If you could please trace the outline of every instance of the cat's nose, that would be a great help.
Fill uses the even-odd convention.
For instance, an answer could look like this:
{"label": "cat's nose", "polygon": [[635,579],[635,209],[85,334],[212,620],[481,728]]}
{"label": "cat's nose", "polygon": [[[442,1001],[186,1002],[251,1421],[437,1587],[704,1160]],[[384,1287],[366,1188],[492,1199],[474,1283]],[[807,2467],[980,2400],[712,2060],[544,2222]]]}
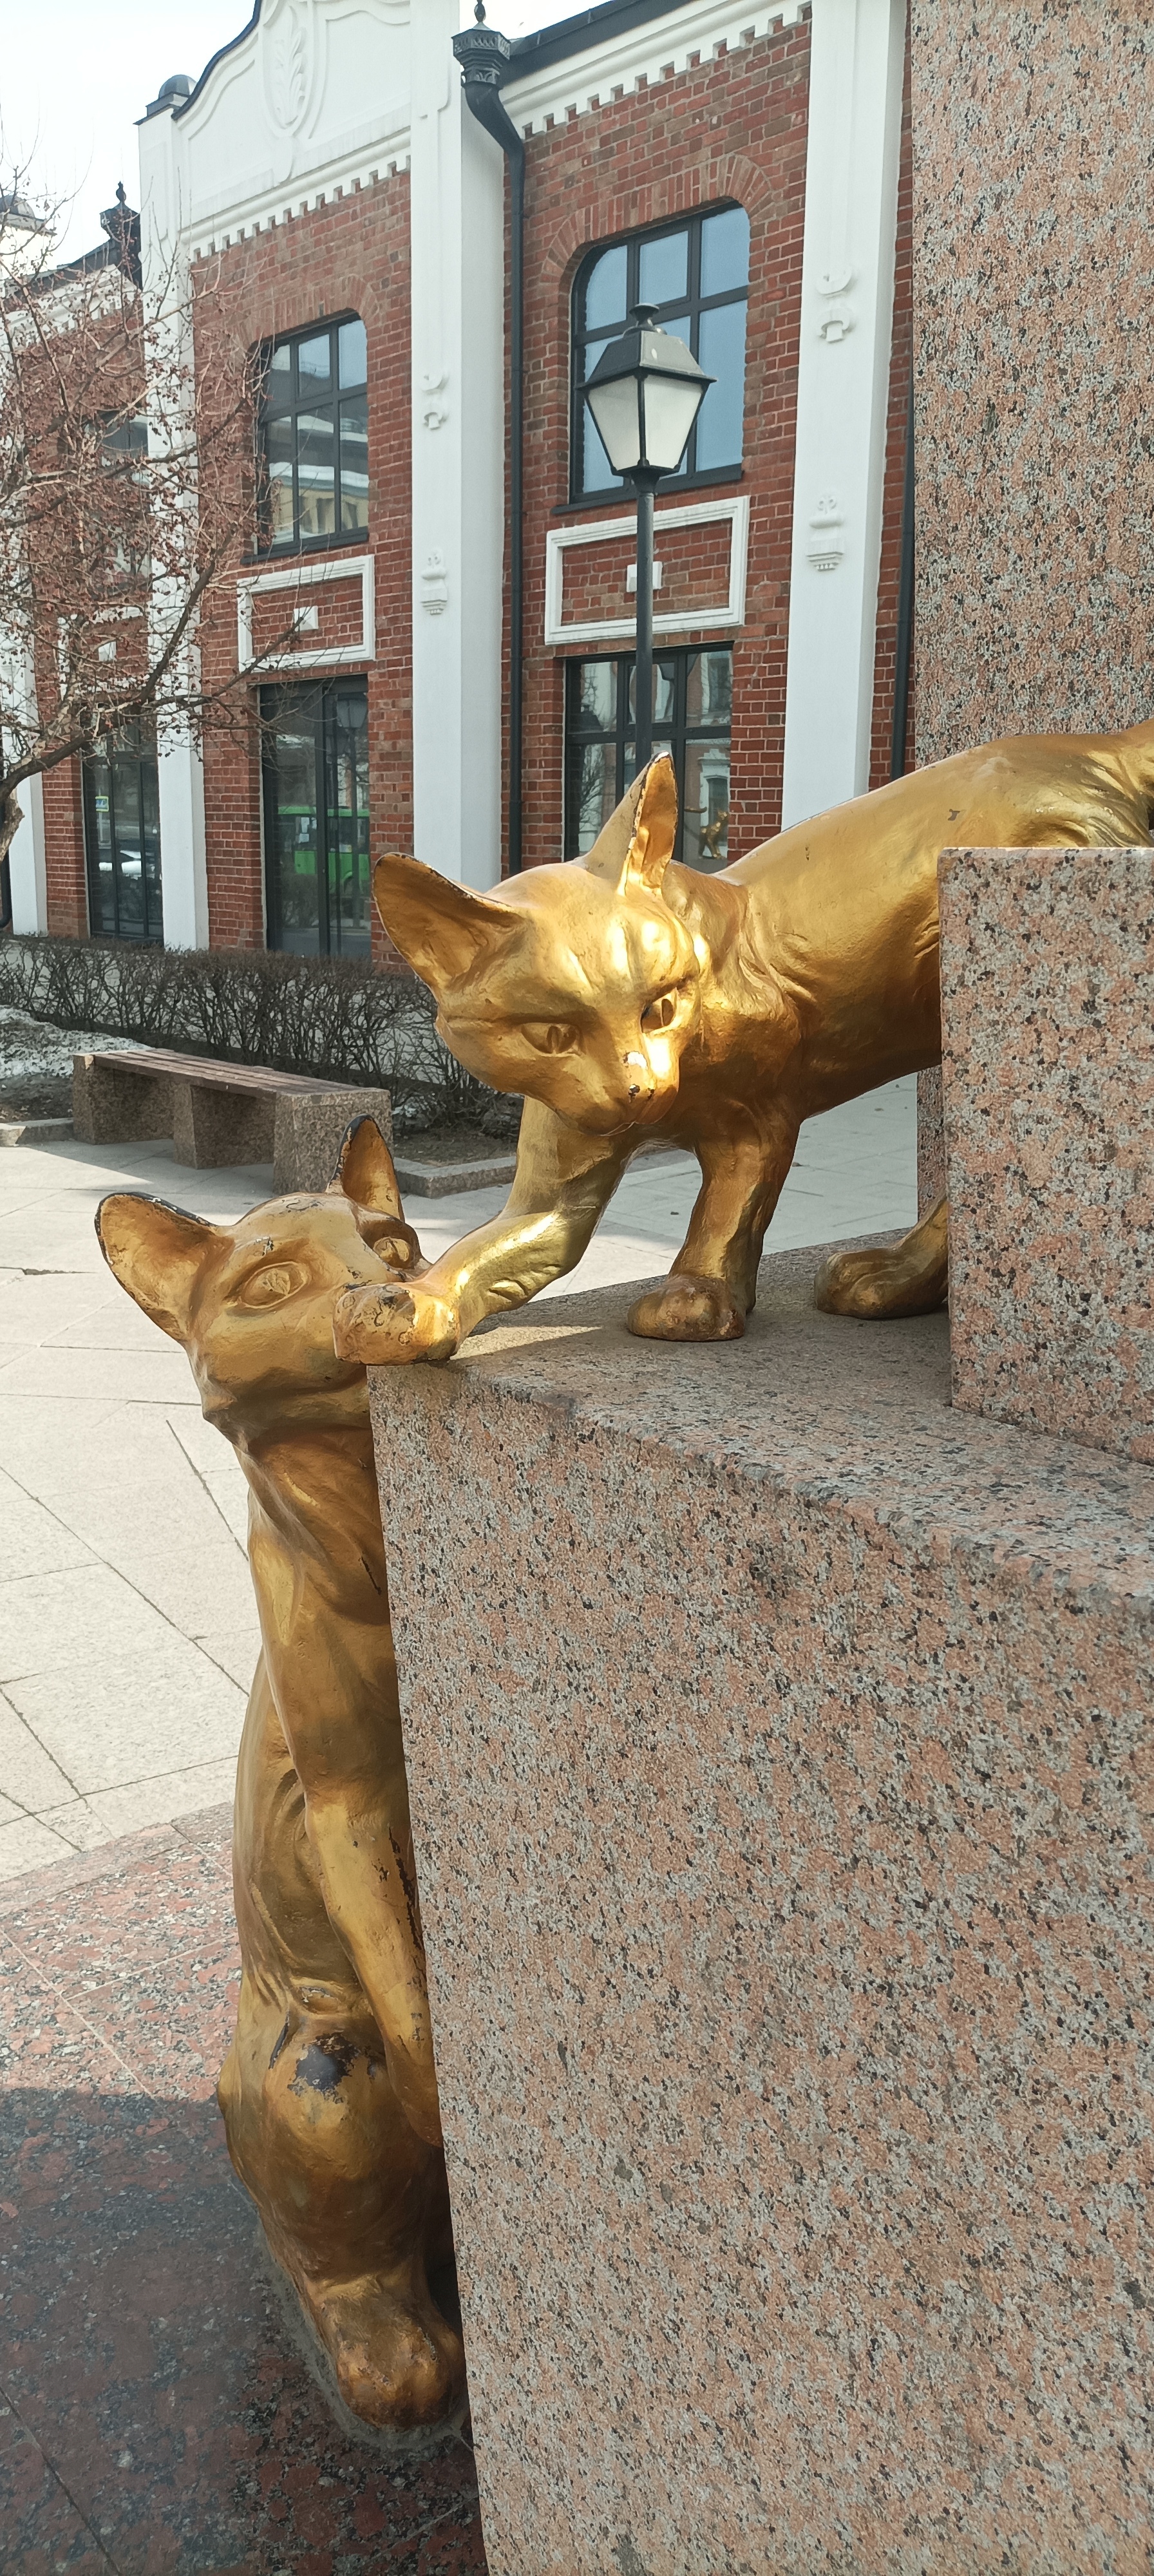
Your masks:
{"label": "cat's nose", "polygon": [[647,1078],[643,1083],[633,1079],[629,1087],[628,1096],[631,1102],[641,1097],[652,1098],[654,1093],[654,1082],[645,1056],[635,1051],[624,1054],[623,1063],[627,1069],[638,1067]]}

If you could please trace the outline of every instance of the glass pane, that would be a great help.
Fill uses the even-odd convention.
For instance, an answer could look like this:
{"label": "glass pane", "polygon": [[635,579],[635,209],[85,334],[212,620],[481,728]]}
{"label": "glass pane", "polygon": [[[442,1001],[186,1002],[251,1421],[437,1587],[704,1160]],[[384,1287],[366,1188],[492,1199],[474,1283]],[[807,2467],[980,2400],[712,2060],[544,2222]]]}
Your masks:
{"label": "glass pane", "polygon": [[117,888],[117,928],[122,937],[142,939],[145,932],[144,884],[139,761],[135,748],[118,745],[112,755],[112,798],[114,829],[114,860]]}
{"label": "glass pane", "polygon": [[141,754],[140,771],[143,866],[144,872],[145,936],[152,941],[163,938],[162,891],[157,769],[155,750],[147,749]]}
{"label": "glass pane", "polygon": [[731,717],[732,685],[732,656],[730,650],[722,648],[691,655],[687,669],[686,720],[689,729],[707,725],[730,726]]}
{"label": "glass pane", "polygon": [[265,451],[268,482],[268,541],[272,544],[292,539],[294,532],[293,507],[293,471],[294,429],[291,417],[268,420],[265,430]]}
{"label": "glass pane", "polygon": [[591,848],[618,802],[615,746],[610,742],[583,743],[576,754],[571,774],[575,804],[575,844],[577,854],[584,854]]}
{"label": "glass pane", "polygon": [[295,953],[317,953],[320,946],[317,791],[315,722],[311,704],[307,704],[297,713],[287,713],[276,725],[271,745],[273,909],[276,913],[280,948]]}
{"label": "glass pane", "polygon": [[367,381],[367,349],[365,325],[358,318],[341,325],[338,333],[339,363],[339,381],[342,388],[359,387]]}
{"label": "glass pane", "polygon": [[345,954],[370,954],[370,922],[368,825],[367,689],[363,683],[334,690],[326,705],[326,768],[328,780],[328,858],[330,947]]}
{"label": "glass pane", "polygon": [[623,324],[626,318],[627,268],[627,246],[621,244],[603,253],[590,269],[584,291],[584,329],[597,330],[616,323]]}
{"label": "glass pane", "polygon": [[114,936],[116,927],[111,810],[111,775],[106,759],[95,757],[89,764],[90,792],[90,820],[94,844],[90,851],[90,908],[92,932],[99,935]]}
{"label": "glass pane", "polygon": [[367,393],[342,401],[340,413],[341,526],[344,531],[355,532],[368,529],[368,450]]}
{"label": "glass pane", "polygon": [[746,307],[743,301],[701,313],[698,359],[705,372],[718,380],[707,391],[698,418],[696,454],[698,471],[741,462],[742,452]]}
{"label": "glass pane", "polygon": [[[654,733],[670,734],[674,719],[676,668],[676,657],[654,660],[652,679],[652,726]],[[631,736],[636,714],[635,666],[631,660],[629,667],[628,723]]]}
{"label": "glass pane", "polygon": [[585,491],[597,491],[607,487],[621,488],[623,478],[612,473],[606,452],[587,405],[583,403],[584,429],[582,486]]}
{"label": "glass pane", "polygon": [[711,873],[727,865],[729,805],[729,745],[706,743],[686,744],[683,807],[682,863]]}
{"label": "glass pane", "polygon": [[329,388],[331,367],[331,334],[326,330],[322,335],[297,344],[299,399],[304,402]]}
{"label": "glass pane", "polygon": [[292,401],[292,344],[285,343],[273,350],[269,359],[265,393],[266,405],[272,409],[282,409]]}
{"label": "glass pane", "polygon": [[[682,341],[686,347],[692,348],[691,332],[692,328],[690,316],[686,311],[662,321],[661,327]],[[665,479],[671,480],[688,471],[688,459],[683,455],[674,473]]]}
{"label": "glass pane", "polygon": [[735,207],[704,218],[701,232],[701,295],[705,297],[748,285],[750,221],[744,209]]}
{"label": "glass pane", "polygon": [[304,538],[331,535],[335,529],[334,425],[332,410],[298,414],[297,422],[300,535]]}
{"label": "glass pane", "polygon": [[660,306],[686,295],[688,286],[688,229],[641,242],[639,257],[639,301]]}
{"label": "glass pane", "polygon": [[582,729],[615,732],[617,709],[617,683],[618,665],[615,660],[586,661],[579,665],[578,696],[578,723]]}

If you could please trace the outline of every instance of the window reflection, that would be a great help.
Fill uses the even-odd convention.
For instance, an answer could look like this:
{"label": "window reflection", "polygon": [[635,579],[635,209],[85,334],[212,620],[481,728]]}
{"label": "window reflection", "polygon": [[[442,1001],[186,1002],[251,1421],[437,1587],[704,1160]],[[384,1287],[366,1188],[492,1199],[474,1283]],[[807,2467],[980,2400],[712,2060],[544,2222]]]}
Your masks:
{"label": "window reflection", "polygon": [[706,396],[677,474],[682,481],[739,471],[742,455],[745,358],[745,318],[748,295],[750,226],[744,209],[730,205],[607,246],[591,254],[577,274],[573,304],[572,365],[571,489],[574,500],[619,490],[581,390],[609,338],[620,332],[632,307],[639,302],[654,304],[660,325],[685,341],[707,374],[716,379]]}
{"label": "window reflection", "polygon": [[357,317],[283,340],[267,353],[261,413],[263,543],[271,550],[323,542],[338,534],[359,535],[367,532],[369,517],[367,352],[365,325]]}
{"label": "window reflection", "polygon": [[[685,864],[711,872],[728,864],[729,777],[733,655],[728,647],[665,651],[655,658],[653,677],[653,748],[671,752],[678,784],[679,826],[675,857]],[[635,678],[632,655],[570,661],[566,668],[565,855],[573,858],[590,849],[634,775]]]}

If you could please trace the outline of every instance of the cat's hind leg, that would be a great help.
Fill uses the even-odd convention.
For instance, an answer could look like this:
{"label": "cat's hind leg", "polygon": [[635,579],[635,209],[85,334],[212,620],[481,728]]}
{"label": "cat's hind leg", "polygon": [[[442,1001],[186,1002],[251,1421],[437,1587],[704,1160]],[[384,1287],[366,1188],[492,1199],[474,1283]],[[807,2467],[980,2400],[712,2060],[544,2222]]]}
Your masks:
{"label": "cat's hind leg", "polygon": [[831,1255],[820,1267],[814,1280],[813,1299],[815,1306],[827,1312],[869,1320],[897,1319],[935,1311],[945,1303],[948,1289],[948,1200],[944,1198],[908,1233],[893,1245]]}

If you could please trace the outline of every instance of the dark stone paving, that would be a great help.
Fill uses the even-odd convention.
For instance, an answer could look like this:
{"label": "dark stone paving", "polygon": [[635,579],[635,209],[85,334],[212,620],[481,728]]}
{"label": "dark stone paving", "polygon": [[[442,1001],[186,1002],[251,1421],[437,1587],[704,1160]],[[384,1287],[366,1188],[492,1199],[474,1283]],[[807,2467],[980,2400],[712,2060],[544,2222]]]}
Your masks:
{"label": "dark stone paving", "polygon": [[0,1908],[0,2565],[8,2576],[168,2576],[353,2576],[372,2567],[394,2576],[486,2576],[472,2455],[460,2436],[431,2456],[386,2459],[339,2428],[291,2335],[259,2244],[255,2216],[229,2165],[212,2087],[227,2040],[237,1973],[226,1838],[216,1815],[154,1830],[9,1885]]}

